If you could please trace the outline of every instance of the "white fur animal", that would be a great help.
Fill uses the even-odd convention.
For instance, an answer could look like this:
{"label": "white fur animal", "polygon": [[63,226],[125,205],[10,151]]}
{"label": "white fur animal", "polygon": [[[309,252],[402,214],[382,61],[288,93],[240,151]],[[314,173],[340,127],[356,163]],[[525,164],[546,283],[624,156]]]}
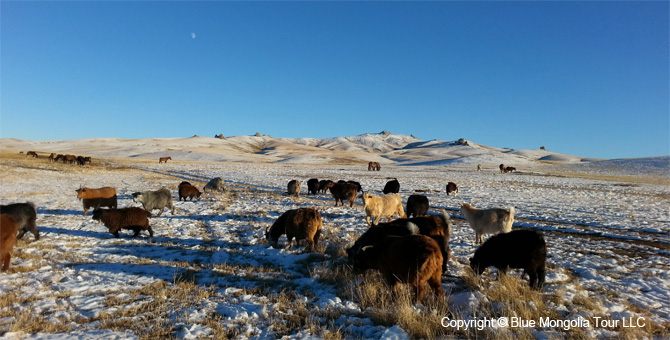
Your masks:
{"label": "white fur animal", "polygon": [[467,203],[461,204],[461,212],[466,218],[470,226],[475,232],[475,244],[483,244],[483,234],[489,234],[506,233],[511,231],[514,220],[515,208],[511,207],[507,210],[502,208],[478,209]]}
{"label": "white fur animal", "polygon": [[377,225],[382,217],[386,217],[389,222],[392,216],[396,214],[403,218],[407,217],[403,208],[402,201],[400,195],[391,193],[382,196],[378,196],[367,193],[363,193],[362,196],[365,208],[366,216],[366,222],[371,226],[370,217],[374,217],[374,224]]}

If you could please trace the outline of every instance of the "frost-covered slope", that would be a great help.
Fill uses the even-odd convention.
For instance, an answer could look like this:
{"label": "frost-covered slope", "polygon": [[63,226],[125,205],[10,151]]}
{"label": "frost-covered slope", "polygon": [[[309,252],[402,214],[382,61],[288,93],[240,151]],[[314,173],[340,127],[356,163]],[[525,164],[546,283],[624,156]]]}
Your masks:
{"label": "frost-covered slope", "polygon": [[486,146],[462,139],[454,141],[441,141],[437,140],[423,141],[413,136],[397,135],[384,131],[380,133],[322,139],[308,138],[276,138],[269,136],[233,136],[222,139],[209,137],[128,139],[110,138],[101,138],[46,141],[30,141],[11,139],[0,139],[0,146],[5,151],[34,151],[45,154],[53,152],[104,157],[131,157],[155,159],[159,157],[170,156],[175,160],[192,161],[278,162],[286,163],[331,164],[375,161],[385,164],[421,165],[430,164],[473,165],[496,166],[501,163],[506,164],[529,166],[545,162],[558,163],[576,163],[589,161],[576,156],[563,155],[543,150],[512,150]]}

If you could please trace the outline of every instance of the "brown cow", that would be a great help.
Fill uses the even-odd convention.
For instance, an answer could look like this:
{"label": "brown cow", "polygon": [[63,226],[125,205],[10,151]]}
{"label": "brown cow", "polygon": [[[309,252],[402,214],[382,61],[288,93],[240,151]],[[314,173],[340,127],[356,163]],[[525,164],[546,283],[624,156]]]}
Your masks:
{"label": "brown cow", "polygon": [[94,189],[84,187],[76,190],[77,194],[77,198],[83,201],[84,207],[84,215],[85,217],[87,212],[91,207],[96,208],[101,206],[116,207],[116,189],[111,187],[106,187]]}
{"label": "brown cow", "polygon": [[172,160],[172,158],[170,157],[160,157],[159,160],[159,164],[163,163],[167,163],[168,160]]}
{"label": "brown cow", "polygon": [[17,238],[18,227],[16,222],[14,218],[7,214],[0,214],[0,263],[2,266],[1,270],[5,271],[10,268],[11,252],[16,242]]}

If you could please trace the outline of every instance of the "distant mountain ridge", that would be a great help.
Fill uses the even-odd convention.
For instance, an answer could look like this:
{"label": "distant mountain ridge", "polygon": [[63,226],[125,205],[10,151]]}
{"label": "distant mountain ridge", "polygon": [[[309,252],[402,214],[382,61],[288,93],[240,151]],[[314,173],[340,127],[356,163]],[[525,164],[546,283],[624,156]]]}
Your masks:
{"label": "distant mountain ridge", "polygon": [[251,136],[243,135],[220,138],[196,136],[185,138],[149,138],[141,139],[97,138],[45,141],[29,141],[13,139],[0,139],[0,146],[21,151],[53,152],[95,156],[153,158],[170,156],[175,160],[208,161],[265,162],[327,164],[346,162],[351,163],[364,163],[370,161],[376,161],[385,164],[412,165],[438,165],[442,164],[461,165],[485,164],[489,165],[506,164],[529,165],[547,162],[558,163],[576,163],[594,161],[576,156],[559,154],[544,150],[512,150],[481,145],[461,138],[454,141],[422,140],[410,135],[399,135],[383,131],[379,133],[368,133],[355,136],[318,139],[314,138],[277,138],[259,135]]}

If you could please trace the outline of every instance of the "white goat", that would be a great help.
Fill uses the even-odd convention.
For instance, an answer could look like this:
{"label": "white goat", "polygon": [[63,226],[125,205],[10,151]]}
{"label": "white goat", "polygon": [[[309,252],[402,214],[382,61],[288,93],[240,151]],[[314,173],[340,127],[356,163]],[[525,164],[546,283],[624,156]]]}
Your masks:
{"label": "white goat", "polygon": [[366,215],[366,222],[371,226],[370,217],[374,217],[374,224],[377,225],[382,217],[386,217],[389,222],[392,216],[396,214],[403,218],[407,217],[403,208],[402,201],[400,195],[392,193],[387,194],[382,196],[378,196],[367,193],[363,193],[361,196],[364,203]]}
{"label": "white goat", "polygon": [[483,244],[483,234],[489,234],[506,233],[511,231],[514,220],[515,208],[511,207],[507,210],[502,208],[478,209],[467,203],[461,204],[461,212],[466,218],[470,226],[475,232],[475,244]]}

